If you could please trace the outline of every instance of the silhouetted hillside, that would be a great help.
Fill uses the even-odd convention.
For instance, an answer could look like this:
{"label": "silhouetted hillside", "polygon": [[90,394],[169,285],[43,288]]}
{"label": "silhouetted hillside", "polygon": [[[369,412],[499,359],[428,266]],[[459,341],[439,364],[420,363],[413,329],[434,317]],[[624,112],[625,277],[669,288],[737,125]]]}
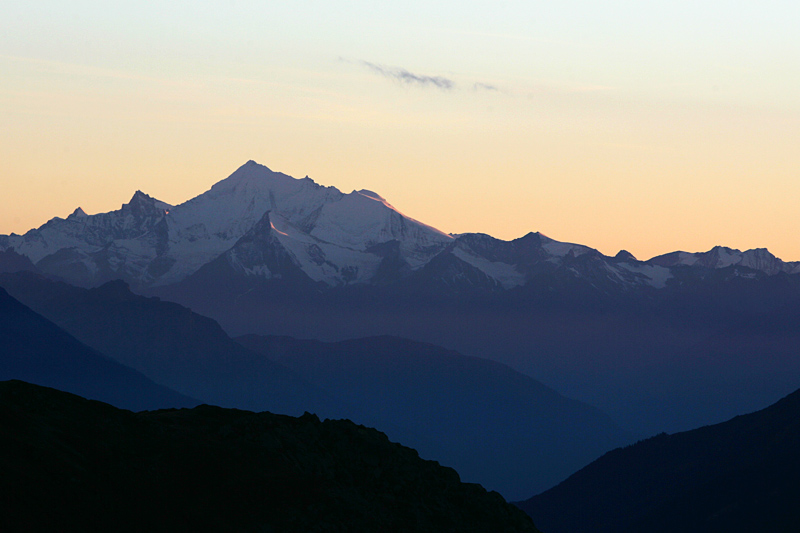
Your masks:
{"label": "silhouetted hillside", "polygon": [[488,493],[478,485],[461,484],[455,471],[421,459],[414,450],[389,442],[384,434],[344,420],[323,422],[309,413],[299,418],[203,406],[191,409],[133,413],[57,391],[16,381],[0,383],[0,530],[105,531],[334,531],[537,532],[530,519],[495,493]]}
{"label": "silhouetted hillside", "polygon": [[614,450],[581,470],[559,485],[520,504],[547,533],[702,532],[796,532],[800,523],[800,453],[800,391],[797,391],[762,411],[738,417],[723,423],[673,435],[663,434],[622,449]]}

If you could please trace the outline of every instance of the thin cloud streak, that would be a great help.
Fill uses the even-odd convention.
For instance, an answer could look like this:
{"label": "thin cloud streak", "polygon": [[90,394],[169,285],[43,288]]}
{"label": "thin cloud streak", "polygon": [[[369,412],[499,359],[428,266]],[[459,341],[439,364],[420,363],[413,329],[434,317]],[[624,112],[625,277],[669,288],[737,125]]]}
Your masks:
{"label": "thin cloud streak", "polygon": [[479,82],[475,82],[473,86],[473,90],[476,91],[483,90],[488,91],[497,92],[501,89],[493,85]]}
{"label": "thin cloud streak", "polygon": [[412,85],[417,85],[423,87],[435,87],[444,90],[452,90],[456,85],[453,80],[442,76],[431,76],[415,74],[403,68],[397,67],[389,67],[376,64],[362,60],[358,62],[372,72],[401,83]]}

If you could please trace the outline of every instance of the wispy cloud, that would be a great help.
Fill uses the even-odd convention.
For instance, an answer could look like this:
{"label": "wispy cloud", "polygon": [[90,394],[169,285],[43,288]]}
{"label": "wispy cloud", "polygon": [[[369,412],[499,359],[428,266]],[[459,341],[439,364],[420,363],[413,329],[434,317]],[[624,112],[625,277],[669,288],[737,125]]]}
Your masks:
{"label": "wispy cloud", "polygon": [[496,92],[500,90],[498,87],[493,85],[480,82],[477,82],[473,84],[473,90],[476,91],[482,91],[480,90],[491,91]]}
{"label": "wispy cloud", "polygon": [[498,94],[506,94],[506,90],[496,85],[484,82],[465,80],[457,82],[453,78],[439,75],[434,76],[417,74],[401,67],[388,66],[364,60],[351,59],[339,56],[339,62],[362,67],[374,74],[376,74],[400,84],[410,85],[425,88],[429,87],[436,88],[449,92],[463,91],[482,92],[492,92]]}
{"label": "wispy cloud", "polygon": [[390,67],[376,64],[364,60],[357,62],[372,72],[401,83],[410,85],[414,85],[424,87],[435,87],[444,90],[451,90],[455,88],[456,84],[452,79],[442,76],[432,76],[416,74],[400,67]]}

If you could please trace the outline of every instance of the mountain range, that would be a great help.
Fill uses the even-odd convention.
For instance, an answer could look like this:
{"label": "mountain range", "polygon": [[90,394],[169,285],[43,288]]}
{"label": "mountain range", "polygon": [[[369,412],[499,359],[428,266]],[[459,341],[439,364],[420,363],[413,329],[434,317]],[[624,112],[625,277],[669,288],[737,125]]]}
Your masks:
{"label": "mountain range", "polygon": [[[415,447],[423,456],[456,468],[466,481],[478,482],[511,498],[522,498],[551,486],[607,450],[626,443],[633,439],[601,412],[582,403],[565,398],[535,380],[499,363],[467,356],[429,344],[388,337],[356,339],[337,344],[253,335],[231,340],[215,322],[177,304],[133,294],[122,281],[109,282],[95,289],[79,288],[29,272],[0,275],[0,285],[24,303],[94,350],[162,385],[203,402],[232,407],[294,415],[309,411],[325,418],[347,418],[382,430],[396,441]],[[69,354],[55,347],[53,351],[62,368],[70,365]]]}
{"label": "mountain range", "polygon": [[349,405],[361,405],[372,413],[369,422],[386,430],[390,437],[413,446],[425,457],[433,458],[457,469],[464,480],[476,481],[511,498],[539,486],[550,486],[601,452],[631,442],[631,436],[620,429],[607,415],[580,402],[567,399],[533,379],[499,363],[463,355],[431,345],[393,337],[375,337],[330,343],[297,340],[292,338],[249,335],[235,339],[245,346],[285,366],[320,388],[336,392]]}
{"label": "mountain range", "polygon": [[386,283],[427,269],[439,271],[439,281],[452,286],[479,285],[488,290],[503,290],[526,285],[539,273],[558,270],[582,279],[629,288],[643,286],[662,288],[681,281],[674,269],[686,266],[717,268],[735,266],[767,275],[800,272],[800,262],[785,263],[764,249],[741,251],[718,247],[704,253],[675,252],[640,262],[624,250],[612,258],[583,245],[558,242],[535,232],[508,243],[482,234],[448,235],[400,213],[378,194],[364,189],[346,194],[333,187],[320,186],[308,177],[299,180],[250,161],[208,191],[175,207],[138,191],[119,210],[89,216],[79,207],[65,219],[57,217],[23,235],[0,235],[0,250],[12,249],[31,260],[40,270],[80,286],[96,286],[112,279],[123,279],[135,288],[168,285],[185,280],[216,259],[224,263],[230,274],[263,279],[297,278],[330,287]]}
{"label": "mountain range", "polygon": [[[31,259],[43,272],[57,275],[76,285],[96,286],[112,279],[123,279],[135,287],[167,284],[181,281],[224,253],[231,269],[242,274],[270,279],[290,275],[292,267],[301,269],[307,279],[331,285],[366,282],[374,278],[384,259],[381,245],[390,242],[397,243],[399,254],[411,270],[423,265],[454,238],[400,214],[377,194],[365,190],[344,194],[334,187],[323,187],[308,178],[297,180],[250,161],[205,193],[177,206],[171,206],[139,191],[117,211],[89,216],[78,207],[67,219],[56,218],[22,236],[13,235],[0,237],[0,248],[11,248]],[[280,257],[285,257],[289,260],[281,264]]]}

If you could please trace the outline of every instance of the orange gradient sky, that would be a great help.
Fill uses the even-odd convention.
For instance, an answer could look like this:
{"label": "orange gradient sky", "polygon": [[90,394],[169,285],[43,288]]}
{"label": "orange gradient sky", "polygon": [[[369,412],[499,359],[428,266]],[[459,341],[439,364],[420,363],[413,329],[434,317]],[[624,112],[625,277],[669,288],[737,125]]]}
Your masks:
{"label": "orange gradient sky", "polygon": [[21,233],[81,206],[88,214],[116,209],[138,189],[174,205],[203,192],[250,159],[298,178],[305,176],[347,192],[363,188],[378,192],[403,213],[450,233],[483,232],[507,240],[536,230],[558,240],[582,243],[613,255],[623,247],[641,259],[675,250],[704,251],[718,244],[743,249],[765,246],[784,260],[800,260],[800,37],[800,7],[790,1],[734,6],[727,2],[533,2],[317,2],[228,2],[115,2],[60,2],[4,3],[0,8],[0,234]]}

